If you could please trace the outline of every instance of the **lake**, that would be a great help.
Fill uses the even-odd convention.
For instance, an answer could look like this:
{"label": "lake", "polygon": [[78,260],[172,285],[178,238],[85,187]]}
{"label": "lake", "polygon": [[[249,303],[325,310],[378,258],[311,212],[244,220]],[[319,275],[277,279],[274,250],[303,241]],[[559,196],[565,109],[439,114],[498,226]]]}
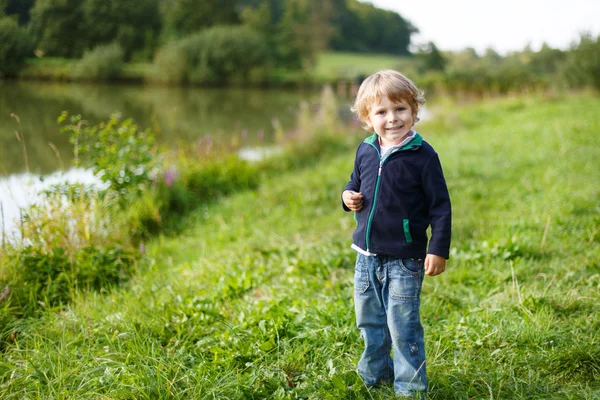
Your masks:
{"label": "lake", "polygon": [[[156,133],[158,141],[164,144],[194,141],[209,135],[213,141],[228,141],[238,135],[242,145],[255,146],[273,141],[273,119],[277,119],[285,131],[295,126],[297,111],[301,100],[315,106],[321,94],[317,91],[244,89],[238,88],[227,89],[170,87],[112,84],[80,84],[0,81],[0,177],[26,172],[26,162],[32,173],[44,175],[71,167],[72,149],[56,121],[62,111],[67,110],[71,114],[81,114],[91,125],[107,120],[113,112],[120,112],[124,118],[133,118],[141,128],[150,128]],[[14,132],[18,132],[25,137],[26,157],[20,144]],[[11,114],[17,115],[21,124],[21,128],[16,120]]]}
{"label": "lake", "polygon": [[[72,168],[73,150],[66,134],[61,134],[57,119],[61,112],[67,110],[71,115],[80,114],[92,125],[107,120],[112,113],[120,112],[123,118],[133,118],[142,129],[150,128],[155,132],[158,142],[167,145],[174,145],[180,142],[191,142],[209,137],[212,142],[231,143],[233,139],[240,145],[245,156],[250,158],[254,155],[249,149],[267,146],[274,141],[273,121],[277,120],[285,132],[295,126],[300,103],[305,100],[311,107],[317,107],[321,91],[267,89],[176,87],[112,84],[89,84],[0,81],[0,203],[5,230],[10,230],[19,214],[19,209],[32,203],[36,192],[60,181],[94,182],[94,178],[90,171]],[[340,110],[348,115],[349,99],[338,99]]]}

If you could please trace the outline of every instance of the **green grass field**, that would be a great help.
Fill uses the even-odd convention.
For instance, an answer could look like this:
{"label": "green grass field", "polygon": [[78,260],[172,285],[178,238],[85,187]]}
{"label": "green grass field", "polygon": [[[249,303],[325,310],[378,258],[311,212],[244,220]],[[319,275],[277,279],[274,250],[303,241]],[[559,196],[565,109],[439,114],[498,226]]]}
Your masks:
{"label": "green grass field", "polygon": [[[351,214],[342,212],[340,194],[351,172],[355,146],[362,136],[349,133],[343,137],[348,150],[296,171],[269,177],[256,191],[242,193],[203,207],[191,217],[194,227],[178,237],[162,237],[147,245],[147,253],[138,273],[126,286],[107,292],[83,294],[63,310],[49,310],[19,323],[16,336],[0,356],[0,399],[385,399],[394,395],[390,387],[368,390],[361,386],[354,368],[363,348],[355,325],[352,299],[354,254],[349,247],[354,222]],[[582,94],[563,98],[523,98],[492,100],[468,107],[447,103],[430,106],[436,118],[421,123],[418,129],[440,154],[453,202],[454,224],[452,255],[446,272],[438,277],[426,277],[422,297],[422,315],[426,334],[431,399],[600,399],[600,178],[600,113],[600,97]]]}
{"label": "green grass field", "polygon": [[360,76],[365,77],[381,69],[396,69],[404,71],[408,75],[413,75],[414,67],[413,62],[408,58],[389,55],[339,52],[323,52],[318,55],[315,67],[313,72],[316,80],[321,81],[334,81],[338,79],[355,79]]}

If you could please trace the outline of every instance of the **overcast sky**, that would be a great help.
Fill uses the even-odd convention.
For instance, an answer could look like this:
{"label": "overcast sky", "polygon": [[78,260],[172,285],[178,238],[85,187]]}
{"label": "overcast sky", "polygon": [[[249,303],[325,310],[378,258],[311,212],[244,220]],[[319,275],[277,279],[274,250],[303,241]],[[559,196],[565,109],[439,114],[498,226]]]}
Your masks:
{"label": "overcast sky", "polygon": [[533,50],[539,50],[544,41],[552,47],[567,49],[573,41],[578,41],[579,33],[586,30],[595,35],[600,34],[600,0],[503,0],[499,1],[479,0],[366,0],[381,8],[393,10],[409,20],[420,30],[420,34],[413,37],[413,43],[419,44],[432,40],[441,50],[458,50],[473,46],[479,53],[490,47],[503,54],[512,50],[522,50],[529,42]]}

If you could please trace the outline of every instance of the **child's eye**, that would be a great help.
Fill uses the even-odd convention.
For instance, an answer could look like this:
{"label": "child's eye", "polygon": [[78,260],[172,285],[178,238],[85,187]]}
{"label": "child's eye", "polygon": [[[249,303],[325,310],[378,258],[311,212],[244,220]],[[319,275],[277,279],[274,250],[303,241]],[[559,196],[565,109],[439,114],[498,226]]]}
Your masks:
{"label": "child's eye", "polygon": [[400,107],[399,106],[398,111],[403,111],[406,109],[404,107]]}

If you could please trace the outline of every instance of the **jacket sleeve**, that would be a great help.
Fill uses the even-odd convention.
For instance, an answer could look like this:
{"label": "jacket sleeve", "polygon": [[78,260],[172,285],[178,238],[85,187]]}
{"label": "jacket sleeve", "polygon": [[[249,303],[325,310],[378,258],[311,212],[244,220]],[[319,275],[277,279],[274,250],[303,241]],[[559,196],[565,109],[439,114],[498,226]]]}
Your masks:
{"label": "jacket sleeve", "polygon": [[449,255],[451,239],[451,204],[446,182],[443,173],[439,157],[436,152],[425,165],[422,174],[422,181],[426,200],[429,210],[429,214],[431,229],[431,237],[428,248],[428,254],[434,254],[448,259]]}
{"label": "jacket sleeve", "polygon": [[[360,190],[360,175],[358,155],[359,146],[356,153],[354,163],[354,168],[350,178],[350,180],[343,191],[344,191],[349,190],[357,192],[361,191]],[[348,212],[351,211],[343,202],[343,198],[341,195],[341,200],[343,209]]]}

